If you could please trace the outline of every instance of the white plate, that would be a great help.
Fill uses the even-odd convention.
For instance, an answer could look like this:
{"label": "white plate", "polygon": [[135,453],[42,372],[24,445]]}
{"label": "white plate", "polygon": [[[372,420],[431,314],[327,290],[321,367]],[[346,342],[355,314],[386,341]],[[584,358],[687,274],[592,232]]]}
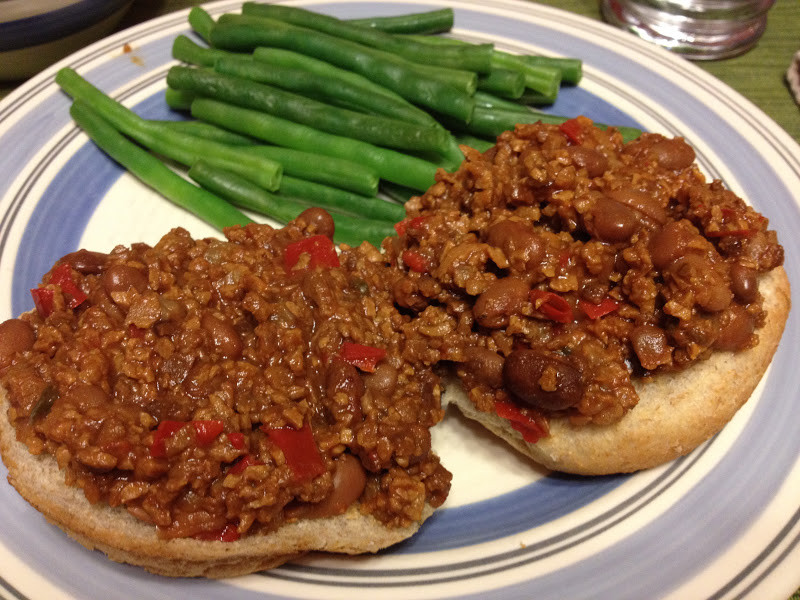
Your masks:
{"label": "white plate", "polygon": [[[665,466],[632,476],[589,478],[550,475],[525,462],[500,443],[451,415],[435,434],[435,444],[454,476],[452,496],[414,539],[375,558],[311,557],[269,572],[228,581],[172,580],[148,575],[138,568],[113,564],[98,553],[84,550],[42,519],[3,480],[0,493],[0,594],[12,598],[327,598],[527,598],[548,599],[615,598],[788,598],[800,583],[800,436],[797,432],[797,400],[800,378],[793,352],[800,340],[796,310],[768,375],[756,395],[722,433],[690,455]],[[163,118],[170,116],[161,96],[173,37],[188,30],[185,12],[160,18],[96,43],[34,79],[0,103],[0,319],[32,308],[29,291],[57,257],[80,247],[109,251],[116,243],[155,242],[166,229],[181,224],[197,236],[217,234],[141,186],[102,155],[70,123],[67,100],[52,82],[56,67],[68,64],[145,116]],[[564,90],[552,112],[570,115],[583,113],[606,123],[635,124],[670,135],[684,135],[696,148],[701,166],[709,175],[721,178],[771,219],[784,245],[789,278],[797,285],[800,260],[800,147],[753,105],[691,64],[607,26],[557,10],[513,0],[426,2],[329,2],[299,0],[295,4],[345,17],[398,13],[450,5],[456,9],[456,34],[469,39],[494,41],[500,48],[582,57],[586,75],[579,88]],[[209,4],[214,14],[237,9],[238,1]]]}

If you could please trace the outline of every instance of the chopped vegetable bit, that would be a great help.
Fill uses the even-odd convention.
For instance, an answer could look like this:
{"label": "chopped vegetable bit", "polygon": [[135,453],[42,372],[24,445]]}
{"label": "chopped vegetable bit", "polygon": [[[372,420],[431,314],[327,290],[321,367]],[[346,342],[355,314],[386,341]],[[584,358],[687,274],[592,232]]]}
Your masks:
{"label": "chopped vegetable bit", "polygon": [[267,434],[270,440],[281,449],[287,462],[297,481],[308,481],[326,472],[325,466],[313,436],[310,424],[306,423],[300,430],[289,427],[266,429],[262,428]]}
{"label": "chopped vegetable bit", "polygon": [[[291,270],[300,263],[304,268],[327,267],[340,267],[340,262],[335,247],[331,239],[323,235],[315,235],[290,243],[286,248],[284,258],[287,270]],[[301,258],[306,254],[307,258],[301,264]]]}
{"label": "chopped vegetable bit", "polygon": [[386,349],[378,348],[345,341],[342,345],[341,354],[341,358],[347,362],[366,372],[374,372],[378,362],[386,356]]}
{"label": "chopped vegetable bit", "polygon": [[506,401],[496,401],[495,406],[495,411],[499,417],[509,420],[512,428],[521,433],[524,440],[529,443],[535,443],[540,439],[548,434],[545,428],[541,425],[533,418],[524,414],[517,406],[510,402]]}
{"label": "chopped vegetable bit", "polygon": [[552,292],[536,289],[530,291],[530,299],[536,309],[549,319],[564,324],[572,322],[574,318],[572,308],[566,300],[557,294]]}

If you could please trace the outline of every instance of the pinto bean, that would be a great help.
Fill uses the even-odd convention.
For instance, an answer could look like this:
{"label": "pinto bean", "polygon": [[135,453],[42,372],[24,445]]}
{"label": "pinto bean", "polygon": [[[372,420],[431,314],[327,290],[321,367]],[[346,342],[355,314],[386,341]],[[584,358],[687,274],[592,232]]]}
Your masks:
{"label": "pinto bean", "polygon": [[670,170],[679,170],[688,167],[694,162],[696,157],[694,149],[681,138],[665,138],[654,143],[649,149],[648,154],[656,160],[661,167]]}
{"label": "pinto bean", "polygon": [[579,403],[585,391],[585,386],[581,373],[565,361],[553,355],[540,350],[522,349],[511,352],[505,361],[503,372],[503,380],[508,391],[519,401],[534,408],[549,410],[563,410]]}
{"label": "pinto bean", "polygon": [[718,335],[714,343],[714,348],[727,351],[735,351],[744,349],[750,346],[755,326],[755,322],[751,314],[744,308],[737,304],[732,304],[729,309],[722,314],[720,319],[721,327]]}
{"label": "pinto bean", "polygon": [[524,267],[534,265],[543,259],[545,252],[545,246],[540,238],[531,227],[519,222],[510,220],[502,220],[492,225],[487,231],[487,243],[502,250],[511,263],[519,263]]}
{"label": "pinto bean", "polygon": [[10,319],[0,323],[0,368],[4,367],[10,364],[14,355],[31,349],[35,342],[36,336],[33,327],[26,321],[19,319]]}
{"label": "pinto bean", "polygon": [[511,277],[495,280],[477,299],[473,308],[473,313],[478,323],[485,327],[496,329],[508,324],[510,316],[519,312],[527,300],[530,288],[524,281]]}
{"label": "pinto bean", "polygon": [[301,504],[287,509],[287,518],[301,518],[310,519],[323,518],[342,514],[347,511],[348,507],[360,498],[366,486],[366,473],[360,461],[355,457],[349,454],[343,454],[336,460],[335,470],[333,474],[333,488],[330,494],[321,501],[314,504]]}
{"label": "pinto bean", "polygon": [[731,290],[737,299],[746,304],[752,303],[757,299],[758,293],[758,288],[757,271],[734,262],[730,269],[730,276],[731,280],[730,284]]}
{"label": "pinto bean", "polygon": [[146,275],[140,270],[132,266],[121,264],[114,264],[107,268],[103,274],[102,279],[103,287],[110,296],[115,292],[127,292],[132,288],[141,293],[148,289],[148,280]]}
{"label": "pinto bean", "polygon": [[600,177],[608,168],[608,160],[605,155],[595,149],[578,145],[578,146],[569,146],[568,151],[574,164],[580,168],[586,169],[587,175],[591,178]]}
{"label": "pinto bean", "polygon": [[201,327],[211,334],[212,341],[215,347],[224,358],[238,359],[241,355],[243,348],[243,343],[236,329],[228,322],[217,317],[210,313],[204,313],[201,318]]}
{"label": "pinto bean", "polygon": [[473,346],[467,348],[465,351],[466,358],[465,365],[471,375],[478,381],[494,388],[499,388],[503,386],[503,370],[505,359],[498,353],[482,347]]}
{"label": "pinto bean", "polygon": [[628,207],[604,197],[596,199],[592,212],[592,220],[588,227],[590,233],[601,241],[615,243],[627,241],[639,227],[640,223],[635,212]]}
{"label": "pinto bean", "polygon": [[316,207],[312,207],[303,211],[296,219],[306,222],[306,230],[311,234],[316,234],[323,235],[333,240],[335,228],[334,220],[330,214],[324,209]]}
{"label": "pinto bean", "polygon": [[671,362],[671,350],[666,332],[662,329],[653,325],[641,325],[632,330],[629,336],[634,352],[637,356],[642,367],[648,370],[654,369],[661,365],[668,364]]}

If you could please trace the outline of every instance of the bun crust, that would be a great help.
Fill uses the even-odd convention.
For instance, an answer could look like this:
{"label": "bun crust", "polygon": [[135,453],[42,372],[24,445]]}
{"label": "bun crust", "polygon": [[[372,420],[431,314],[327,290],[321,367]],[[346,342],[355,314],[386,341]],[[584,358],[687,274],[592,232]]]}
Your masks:
{"label": "bun crust", "polygon": [[464,415],[479,422],[518,450],[549,469],[584,475],[596,475],[631,472],[656,466],[686,454],[721,430],[752,394],[770,364],[783,331],[790,307],[790,287],[784,268],[776,268],[762,278],[759,287],[764,297],[764,308],[767,314],[766,324],[758,330],[759,342],[756,347],[742,352],[716,352],[707,360],[696,363],[684,371],[658,375],[645,382],[640,380],[635,383],[640,402],[620,421],[610,426],[573,427],[564,419],[550,419],[550,436],[532,444],[525,442],[520,434],[509,426],[509,422],[493,413],[479,412],[455,379],[448,383],[442,401],[456,405]]}
{"label": "bun crust", "polygon": [[138,520],[122,508],[113,508],[105,504],[91,505],[81,489],[65,485],[63,474],[52,455],[32,455],[25,445],[16,440],[15,430],[6,417],[8,405],[4,390],[0,395],[0,452],[9,472],[8,480],[21,496],[53,523],[87,548],[101,550],[112,560],[140,566],[153,573],[167,576],[220,578],[237,576],[275,567],[311,551],[351,554],[373,553],[410,537],[433,512],[433,508],[426,504],[422,520],[405,528],[388,528],[370,515],[363,515],[355,504],[344,515],[289,523],[268,534],[246,536],[235,542],[202,541],[191,539],[177,539],[165,540],[158,538],[155,527]]}

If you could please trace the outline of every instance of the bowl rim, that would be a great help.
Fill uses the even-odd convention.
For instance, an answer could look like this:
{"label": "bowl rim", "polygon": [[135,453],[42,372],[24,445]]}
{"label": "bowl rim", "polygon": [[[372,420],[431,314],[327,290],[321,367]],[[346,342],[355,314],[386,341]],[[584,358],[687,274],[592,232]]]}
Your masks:
{"label": "bowl rim", "polygon": [[37,15],[0,23],[0,52],[19,49],[54,41],[84,29],[104,20],[125,6],[131,4],[133,0],[81,0],[75,3]]}

